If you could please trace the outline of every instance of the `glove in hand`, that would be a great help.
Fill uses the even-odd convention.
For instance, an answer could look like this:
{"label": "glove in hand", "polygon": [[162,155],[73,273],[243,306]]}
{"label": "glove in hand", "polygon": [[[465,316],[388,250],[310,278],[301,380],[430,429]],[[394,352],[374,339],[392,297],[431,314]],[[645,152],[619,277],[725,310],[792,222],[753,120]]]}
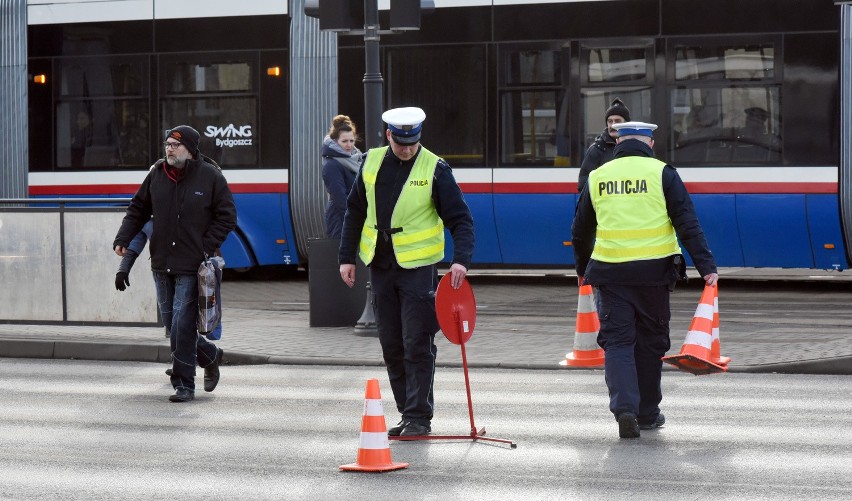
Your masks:
{"label": "glove in hand", "polygon": [[123,291],[130,285],[128,273],[124,272],[117,272],[115,279],[115,286],[118,291]]}

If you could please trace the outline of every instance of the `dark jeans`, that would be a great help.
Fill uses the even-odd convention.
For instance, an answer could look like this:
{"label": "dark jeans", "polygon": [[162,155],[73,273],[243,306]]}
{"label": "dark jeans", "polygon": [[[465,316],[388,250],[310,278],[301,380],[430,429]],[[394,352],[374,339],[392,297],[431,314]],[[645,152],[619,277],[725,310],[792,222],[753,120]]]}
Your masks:
{"label": "dark jeans", "polygon": [[435,291],[438,282],[436,266],[426,266],[414,269],[393,268],[389,269],[373,268],[371,272],[372,291],[375,295],[377,329],[382,350],[397,408],[404,420],[429,425],[433,416],[434,403],[433,388],[436,354],[435,335],[439,329],[435,309]]}
{"label": "dark jeans", "polygon": [[610,409],[616,418],[623,412],[635,413],[641,423],[654,423],[660,411],[659,404],[662,399],[661,383],[662,358],[670,347],[669,329],[670,311],[670,294],[666,286],[639,286],[601,285],[598,289],[598,305],[601,328],[598,337],[598,343],[605,351],[605,375],[610,397]]}
{"label": "dark jeans", "polygon": [[176,275],[154,272],[154,279],[160,311],[165,326],[169,327],[171,352],[173,364],[172,384],[175,389],[184,388],[194,392],[195,387],[194,380],[196,363],[203,368],[209,365],[215,360],[219,349],[196,331],[196,320],[198,312],[198,284],[196,275]]}

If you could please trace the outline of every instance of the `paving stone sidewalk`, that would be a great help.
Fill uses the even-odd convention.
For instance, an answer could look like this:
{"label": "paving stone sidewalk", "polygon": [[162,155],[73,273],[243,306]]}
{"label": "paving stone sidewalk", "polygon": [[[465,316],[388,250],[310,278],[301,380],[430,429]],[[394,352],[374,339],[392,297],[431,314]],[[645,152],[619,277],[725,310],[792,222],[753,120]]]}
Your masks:
{"label": "paving stone sidewalk", "polygon": [[[259,363],[359,365],[382,365],[381,352],[376,336],[356,335],[351,327],[309,327],[309,285],[304,276],[273,280],[226,280],[223,284],[224,311],[222,340],[217,342],[226,352],[226,363]],[[562,370],[558,363],[572,350],[577,300],[576,280],[564,271],[545,271],[471,274],[477,301],[476,332],[466,346],[469,366]],[[768,318],[756,320],[745,315],[722,317],[722,354],[732,358],[731,371],[852,374],[852,315],[825,319],[817,338],[803,336],[801,322],[797,320],[796,307],[807,309],[809,305],[783,306],[783,296],[764,293],[760,298],[782,309]],[[168,342],[161,327],[112,327],[100,326],[0,324],[0,357],[72,358],[168,362],[169,356]],[[724,284],[729,280],[741,281],[788,280],[819,282],[827,279],[841,284],[838,288],[813,299],[823,307],[848,309],[852,296],[852,274],[795,270],[726,269],[721,273],[720,304],[724,304]],[[678,290],[672,295],[672,353],[678,353],[700,294],[700,282]],[[439,366],[461,366],[460,348],[437,335]],[[732,290],[730,302],[739,300]]]}

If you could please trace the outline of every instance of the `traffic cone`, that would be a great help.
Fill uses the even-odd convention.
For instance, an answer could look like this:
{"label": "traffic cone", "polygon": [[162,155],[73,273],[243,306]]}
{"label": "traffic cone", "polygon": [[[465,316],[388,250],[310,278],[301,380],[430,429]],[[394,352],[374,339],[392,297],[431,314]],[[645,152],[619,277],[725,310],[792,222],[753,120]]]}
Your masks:
{"label": "traffic cone", "polygon": [[581,285],[579,293],[573,352],[567,354],[564,360],[559,362],[561,366],[584,367],[602,367],[604,363],[605,353],[596,342],[600,326],[594,298],[593,290],[591,285]]}
{"label": "traffic cone", "polygon": [[731,360],[731,357],[722,357],[720,354],[719,319],[718,296],[718,286],[716,284],[714,296],[714,311],[712,332],[711,353],[711,361],[716,364],[727,367]]}
{"label": "traffic cone", "polygon": [[717,287],[705,286],[704,290],[679,355],[663,357],[662,360],[692,374],[701,375],[723,372],[727,371],[727,366],[714,362],[711,351],[713,337],[714,307]]}
{"label": "traffic cone", "polygon": [[356,463],[339,466],[340,470],[357,471],[386,471],[400,469],[408,467],[410,463],[396,463],[392,462],[385,419],[383,412],[378,379],[368,379],[366,388],[365,401],[360,437],[360,443]]}

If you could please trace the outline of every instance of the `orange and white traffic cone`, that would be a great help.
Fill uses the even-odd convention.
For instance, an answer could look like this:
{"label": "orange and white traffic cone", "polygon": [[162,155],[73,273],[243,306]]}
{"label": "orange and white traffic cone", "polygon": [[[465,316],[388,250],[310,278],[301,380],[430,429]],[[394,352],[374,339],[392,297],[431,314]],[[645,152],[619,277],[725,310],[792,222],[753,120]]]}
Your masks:
{"label": "orange and white traffic cone", "polygon": [[357,471],[369,471],[373,472],[395,470],[408,467],[410,463],[394,463],[391,458],[385,418],[383,412],[378,379],[368,379],[366,389],[365,400],[360,437],[360,443],[356,463],[341,465],[340,470]]}
{"label": "orange and white traffic cone", "polygon": [[724,372],[728,370],[727,366],[714,362],[711,353],[713,338],[714,308],[716,293],[716,287],[705,286],[703,293],[680,352],[678,355],[663,357],[662,360],[692,374],[700,375]]}
{"label": "orange and white traffic cone", "polygon": [[714,311],[712,331],[711,352],[711,361],[716,364],[722,366],[727,367],[731,360],[731,357],[724,357],[720,355],[719,319],[718,296],[718,284],[713,288],[715,289],[714,300]]}
{"label": "orange and white traffic cone", "polygon": [[591,285],[581,285],[579,293],[573,352],[567,354],[564,360],[559,362],[561,366],[584,367],[603,367],[605,356],[604,351],[597,343],[597,337],[600,329],[600,325],[595,303],[593,290]]}

